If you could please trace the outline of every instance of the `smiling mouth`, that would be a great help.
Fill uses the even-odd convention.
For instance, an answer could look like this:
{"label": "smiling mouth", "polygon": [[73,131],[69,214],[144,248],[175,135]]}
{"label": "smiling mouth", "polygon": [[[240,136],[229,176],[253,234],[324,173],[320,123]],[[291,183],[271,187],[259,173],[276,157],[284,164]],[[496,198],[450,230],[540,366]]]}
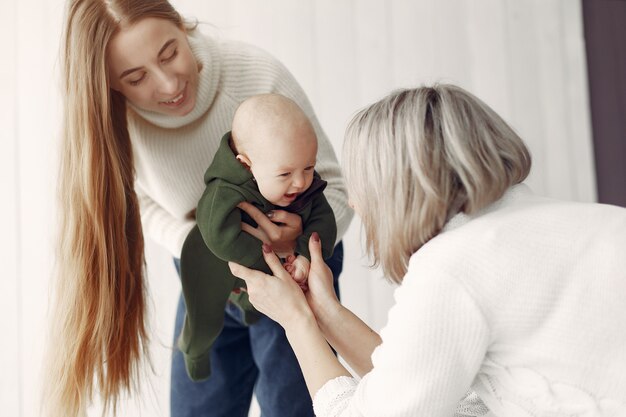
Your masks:
{"label": "smiling mouth", "polygon": [[181,93],[181,94],[174,98],[174,99],[166,101],[163,103],[170,104],[174,104],[179,102],[183,97],[183,93]]}
{"label": "smiling mouth", "polygon": [[186,85],[182,92],[170,100],[162,101],[159,103],[169,106],[177,106],[181,104],[184,100],[185,99]]}

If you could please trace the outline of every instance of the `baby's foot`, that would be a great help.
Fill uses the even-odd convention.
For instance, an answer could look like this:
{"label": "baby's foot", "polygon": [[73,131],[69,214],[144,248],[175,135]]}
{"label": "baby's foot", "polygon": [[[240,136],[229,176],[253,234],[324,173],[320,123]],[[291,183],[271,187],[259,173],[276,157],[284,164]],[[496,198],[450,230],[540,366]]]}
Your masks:
{"label": "baby's foot", "polygon": [[285,268],[302,289],[306,289],[307,287],[306,283],[308,278],[308,272],[310,267],[310,263],[308,259],[302,255],[298,255],[297,257],[292,256],[288,257],[285,264]]}

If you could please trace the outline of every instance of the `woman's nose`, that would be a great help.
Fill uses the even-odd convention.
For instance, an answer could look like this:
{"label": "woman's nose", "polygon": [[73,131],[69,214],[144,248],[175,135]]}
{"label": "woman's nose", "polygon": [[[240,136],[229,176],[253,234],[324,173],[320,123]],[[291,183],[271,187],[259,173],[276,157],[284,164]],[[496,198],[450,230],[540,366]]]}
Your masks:
{"label": "woman's nose", "polygon": [[164,71],[160,71],[157,76],[157,90],[159,94],[166,95],[170,95],[174,94],[178,92],[178,88],[177,79],[174,74],[170,74]]}

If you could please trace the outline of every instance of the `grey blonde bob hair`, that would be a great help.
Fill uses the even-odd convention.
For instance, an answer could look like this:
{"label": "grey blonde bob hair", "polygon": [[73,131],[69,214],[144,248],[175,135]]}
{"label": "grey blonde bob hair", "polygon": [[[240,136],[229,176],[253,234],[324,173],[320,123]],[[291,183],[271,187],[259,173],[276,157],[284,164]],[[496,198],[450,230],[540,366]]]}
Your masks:
{"label": "grey blonde bob hair", "polygon": [[410,256],[441,231],[448,219],[460,212],[471,214],[498,200],[509,187],[523,181],[530,171],[531,157],[523,141],[499,115],[478,98],[457,86],[441,84],[432,86],[396,91],[357,113],[348,126],[343,149],[343,165],[350,198],[360,215],[365,229],[368,255],[373,259],[373,266],[381,265],[385,275],[395,282],[401,282],[406,273]]}

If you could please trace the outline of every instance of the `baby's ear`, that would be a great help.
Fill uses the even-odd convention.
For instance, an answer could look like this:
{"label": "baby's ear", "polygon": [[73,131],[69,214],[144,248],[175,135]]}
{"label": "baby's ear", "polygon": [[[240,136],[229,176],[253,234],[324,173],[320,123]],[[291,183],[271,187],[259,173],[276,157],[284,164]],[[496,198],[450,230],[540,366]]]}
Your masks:
{"label": "baby's ear", "polygon": [[251,167],[251,163],[250,159],[246,156],[242,154],[238,154],[237,153],[236,158],[249,172]]}

